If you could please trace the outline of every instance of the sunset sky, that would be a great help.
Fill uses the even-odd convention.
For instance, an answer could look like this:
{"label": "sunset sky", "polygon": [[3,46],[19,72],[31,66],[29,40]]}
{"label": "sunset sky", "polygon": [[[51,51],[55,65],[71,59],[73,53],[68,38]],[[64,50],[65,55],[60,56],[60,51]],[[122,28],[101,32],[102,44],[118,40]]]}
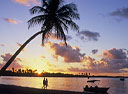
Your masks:
{"label": "sunset sky", "polygon": [[[89,72],[95,75],[120,75],[123,70],[127,71],[128,65],[128,0],[65,0],[65,3],[69,3],[73,2],[77,5],[78,11],[80,15],[80,20],[74,21],[80,26],[80,32],[73,31],[69,29],[69,33],[64,32],[67,36],[67,40],[68,46],[66,47],[63,41],[57,40],[53,36],[46,42],[44,46],[41,46],[41,35],[40,35],[30,42],[9,67],[10,68],[14,67],[15,68],[21,68],[25,69],[26,68],[37,69],[39,73],[43,70],[49,72],[77,73]],[[40,0],[1,0],[0,5],[0,69],[16,51],[29,37],[40,30],[40,25],[33,28],[28,29],[27,21],[34,16],[29,14],[29,9],[36,5],[40,5]]]}

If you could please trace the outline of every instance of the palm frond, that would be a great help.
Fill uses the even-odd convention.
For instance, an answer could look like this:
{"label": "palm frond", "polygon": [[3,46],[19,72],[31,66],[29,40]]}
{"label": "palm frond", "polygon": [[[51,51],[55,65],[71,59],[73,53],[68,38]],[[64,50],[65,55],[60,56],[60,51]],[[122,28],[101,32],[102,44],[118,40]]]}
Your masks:
{"label": "palm frond", "polygon": [[42,7],[48,7],[48,5],[47,0],[42,0]]}
{"label": "palm frond", "polygon": [[58,19],[58,20],[60,24],[64,29],[65,30],[66,30],[68,34],[68,26],[60,19]]}
{"label": "palm frond", "polygon": [[36,16],[32,18],[28,21],[28,28],[32,27],[36,25],[38,25],[42,23],[42,25],[45,19],[46,19],[46,15],[38,15],[40,16]]}
{"label": "palm frond", "polygon": [[74,30],[79,31],[79,27],[76,23],[71,20],[65,19],[66,18],[61,18],[64,23],[70,26],[70,28]]}
{"label": "palm frond", "polygon": [[71,4],[67,4],[61,7],[60,8],[57,12],[59,14],[60,14],[63,13],[61,14],[67,13],[71,15],[71,17],[78,19],[79,19],[79,16],[78,11],[75,4],[73,3],[69,3]]}
{"label": "palm frond", "polygon": [[56,33],[57,38],[62,39],[63,39],[66,45],[67,45],[66,38],[63,28],[62,29],[61,23],[58,22],[60,21],[56,21],[55,25]]}
{"label": "palm frond", "polygon": [[62,17],[60,16],[64,17],[64,15],[67,19],[67,17],[71,19],[80,19],[79,14],[76,12],[70,11],[66,11],[64,12],[58,13],[58,16]]}
{"label": "palm frond", "polygon": [[31,13],[32,15],[37,13],[37,14],[41,13],[45,13],[46,11],[47,10],[42,7],[38,6],[35,6],[28,11],[30,11],[30,15]]}

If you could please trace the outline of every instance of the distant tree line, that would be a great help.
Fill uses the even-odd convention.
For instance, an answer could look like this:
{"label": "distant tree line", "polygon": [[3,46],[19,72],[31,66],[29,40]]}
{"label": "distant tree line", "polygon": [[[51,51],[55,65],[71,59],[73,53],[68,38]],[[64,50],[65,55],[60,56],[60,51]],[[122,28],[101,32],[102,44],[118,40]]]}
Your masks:
{"label": "distant tree line", "polygon": [[53,73],[45,72],[44,71],[40,74],[37,73],[37,69],[34,70],[30,69],[26,68],[28,69],[24,69],[18,68],[20,69],[11,68],[13,69],[10,69],[4,72],[4,75],[1,76],[28,76],[32,77],[30,76],[38,77],[36,76],[41,77],[87,77],[91,76],[90,73],[80,73],[76,75],[72,74],[57,73]]}
{"label": "distant tree line", "polygon": [[19,68],[21,69],[16,69],[12,68],[13,69],[8,71],[15,73],[34,73],[38,70],[36,69],[34,70],[30,69],[26,68],[28,69],[23,69]]}

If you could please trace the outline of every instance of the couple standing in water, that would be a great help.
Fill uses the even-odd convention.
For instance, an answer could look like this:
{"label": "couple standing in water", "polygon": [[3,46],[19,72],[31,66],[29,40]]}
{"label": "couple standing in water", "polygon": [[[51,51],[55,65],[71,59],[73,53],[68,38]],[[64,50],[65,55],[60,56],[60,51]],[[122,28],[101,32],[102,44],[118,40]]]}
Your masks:
{"label": "couple standing in water", "polygon": [[43,89],[47,89],[48,83],[47,77],[46,79],[44,76],[43,83]]}

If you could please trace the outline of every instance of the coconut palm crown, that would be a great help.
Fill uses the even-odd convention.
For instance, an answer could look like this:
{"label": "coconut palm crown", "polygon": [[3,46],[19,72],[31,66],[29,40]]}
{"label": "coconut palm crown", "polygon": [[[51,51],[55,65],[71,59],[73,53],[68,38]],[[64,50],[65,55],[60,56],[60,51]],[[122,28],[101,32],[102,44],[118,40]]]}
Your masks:
{"label": "coconut palm crown", "polygon": [[30,9],[30,13],[33,15],[34,14],[36,14],[36,16],[32,18],[28,21],[28,28],[32,27],[36,25],[41,25],[41,31],[39,31],[32,36],[20,47],[8,61],[2,68],[0,72],[0,75],[3,75],[4,72],[7,68],[14,60],[17,56],[31,40],[33,40],[37,35],[42,34],[42,43],[44,43],[44,39],[48,38],[50,35],[52,31],[54,31],[54,35],[55,34],[57,38],[64,40],[66,45],[67,45],[66,41],[66,37],[64,31],[66,31],[68,32],[69,27],[74,30],[78,31],[79,29],[78,25],[74,22],[73,23],[73,19],[79,19],[79,15],[75,4],[74,3],[66,4],[64,6],[64,0],[42,0],[42,2],[41,6],[34,6],[34,7]]}
{"label": "coconut palm crown", "polygon": [[40,6],[34,6],[34,7],[30,9],[30,12],[33,16],[33,14],[37,14],[39,15],[32,18],[28,21],[29,27],[29,28],[34,26],[38,24],[41,24],[42,28],[41,26],[42,36],[42,42],[44,42],[44,39],[51,34],[51,33],[53,30],[57,38],[64,40],[66,45],[67,45],[66,41],[66,37],[64,31],[67,31],[68,33],[68,27],[69,27],[74,30],[79,30],[79,26],[72,20],[75,19],[80,19],[79,16],[76,5],[72,3],[63,5],[64,1],[65,0],[42,0],[42,5]]}

